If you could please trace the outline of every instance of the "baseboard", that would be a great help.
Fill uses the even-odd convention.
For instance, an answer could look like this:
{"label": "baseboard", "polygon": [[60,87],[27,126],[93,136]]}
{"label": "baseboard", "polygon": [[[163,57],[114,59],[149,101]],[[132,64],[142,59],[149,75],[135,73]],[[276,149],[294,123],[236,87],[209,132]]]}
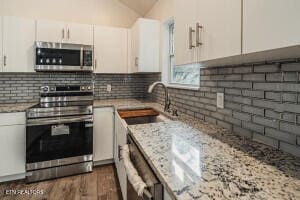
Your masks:
{"label": "baseboard", "polygon": [[112,159],[106,159],[108,160],[95,161],[93,162],[93,166],[98,166],[110,164],[114,163],[114,160]]}
{"label": "baseboard", "polygon": [[5,176],[0,177],[0,183],[6,182],[19,180],[21,179],[25,179],[26,174],[24,173],[20,173],[22,174],[17,174]]}

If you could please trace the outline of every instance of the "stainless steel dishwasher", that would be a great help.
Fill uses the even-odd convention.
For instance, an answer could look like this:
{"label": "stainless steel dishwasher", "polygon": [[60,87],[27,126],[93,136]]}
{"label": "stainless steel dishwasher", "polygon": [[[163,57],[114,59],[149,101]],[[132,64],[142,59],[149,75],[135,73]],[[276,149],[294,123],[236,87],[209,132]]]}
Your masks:
{"label": "stainless steel dishwasher", "polygon": [[143,196],[144,197],[139,197],[137,193],[127,178],[127,200],[162,200],[163,198],[163,187],[143,156],[139,149],[130,135],[129,133],[128,135],[128,141],[130,156],[130,160],[140,176],[147,186],[144,191]]}

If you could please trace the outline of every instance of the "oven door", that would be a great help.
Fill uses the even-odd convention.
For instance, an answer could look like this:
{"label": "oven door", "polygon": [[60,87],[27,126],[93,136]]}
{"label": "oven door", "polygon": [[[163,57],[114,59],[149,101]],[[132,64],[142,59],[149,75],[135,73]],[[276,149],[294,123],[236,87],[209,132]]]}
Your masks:
{"label": "oven door", "polygon": [[[70,158],[77,158],[77,162],[82,162],[88,160],[78,160],[78,158],[83,157],[92,158],[93,150],[93,117],[89,115],[85,115],[87,116],[52,118],[48,118],[32,119],[27,120],[26,135],[26,156],[27,170],[33,170],[28,167],[32,163],[42,163],[45,161],[56,161],[61,159]],[[44,168],[41,166],[37,168]],[[53,167],[51,166],[44,166],[47,167]]]}

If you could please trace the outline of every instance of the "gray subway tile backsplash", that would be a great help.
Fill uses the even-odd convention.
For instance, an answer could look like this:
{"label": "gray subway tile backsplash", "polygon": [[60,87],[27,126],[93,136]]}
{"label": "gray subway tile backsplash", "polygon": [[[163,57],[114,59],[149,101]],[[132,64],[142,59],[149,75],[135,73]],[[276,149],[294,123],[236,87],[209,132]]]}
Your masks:
{"label": "gray subway tile backsplash", "polygon": [[[193,91],[181,89],[170,88],[172,106],[181,112],[212,123],[231,130],[240,136],[248,138],[299,156],[300,152],[300,82],[299,84],[300,63],[296,62],[292,63],[283,63],[256,65],[229,67],[201,68],[200,91]],[[164,94],[161,88],[157,88],[149,97],[154,100],[162,104],[164,100]],[[216,92],[225,92],[225,108],[221,109],[216,107]],[[181,94],[185,94],[183,99]],[[193,98],[198,97],[198,99]]]}
{"label": "gray subway tile backsplash", "polygon": [[[161,78],[156,74],[99,74],[77,73],[0,73],[0,103],[36,102],[39,98],[40,87],[46,85],[69,85],[90,84],[94,83],[95,89],[95,99],[129,98],[145,98],[147,86],[152,82]],[[113,87],[111,92],[107,92],[107,85],[109,84]]]}

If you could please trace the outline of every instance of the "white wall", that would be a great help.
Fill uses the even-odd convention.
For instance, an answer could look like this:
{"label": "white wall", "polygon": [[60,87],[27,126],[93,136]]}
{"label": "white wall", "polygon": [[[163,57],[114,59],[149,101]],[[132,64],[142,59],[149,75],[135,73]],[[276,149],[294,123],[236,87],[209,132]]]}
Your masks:
{"label": "white wall", "polygon": [[58,20],[81,23],[102,25],[124,27],[130,27],[136,20],[140,16],[134,11],[118,0],[0,0],[2,3],[0,1],[0,14],[2,8],[3,15],[21,16],[26,17],[37,19],[49,19]]}
{"label": "white wall", "polygon": [[158,0],[154,5],[150,11],[144,16],[147,18],[155,19],[161,21],[161,29],[160,50],[160,70],[162,73],[162,81],[166,83],[168,82],[169,61],[168,58],[168,44],[169,46],[168,30],[167,25],[169,24],[172,19],[174,15],[174,10],[175,0]]}

